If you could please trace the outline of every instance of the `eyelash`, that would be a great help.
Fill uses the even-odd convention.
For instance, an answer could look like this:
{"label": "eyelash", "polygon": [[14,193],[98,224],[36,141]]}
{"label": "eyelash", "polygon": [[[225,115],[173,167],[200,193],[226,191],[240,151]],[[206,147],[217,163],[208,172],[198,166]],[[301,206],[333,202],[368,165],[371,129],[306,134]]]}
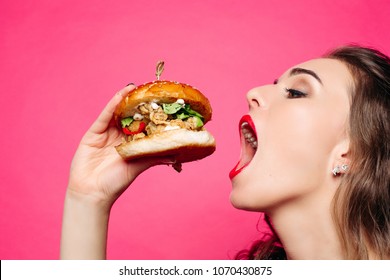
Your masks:
{"label": "eyelash", "polygon": [[299,98],[307,97],[308,94],[301,91],[289,88],[285,88],[285,90],[287,93],[287,97],[292,99]]}
{"label": "eyelash", "polygon": [[[298,90],[290,88],[285,88],[286,94],[287,92],[287,97],[292,99],[297,98],[307,97],[308,95],[308,94]],[[278,79],[275,79],[273,83],[274,85],[278,84]]]}

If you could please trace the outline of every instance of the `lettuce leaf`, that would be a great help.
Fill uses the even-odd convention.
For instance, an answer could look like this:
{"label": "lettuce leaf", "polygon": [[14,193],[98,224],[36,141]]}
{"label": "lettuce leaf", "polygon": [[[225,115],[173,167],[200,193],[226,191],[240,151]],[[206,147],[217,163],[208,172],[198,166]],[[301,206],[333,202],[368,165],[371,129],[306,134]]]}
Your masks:
{"label": "lettuce leaf", "polygon": [[163,104],[163,109],[165,113],[171,115],[177,113],[181,108],[182,110],[182,105],[177,103],[173,103],[169,104]]}
{"label": "lettuce leaf", "polygon": [[172,103],[170,104],[164,104],[162,105],[163,109],[166,114],[173,115],[178,119],[184,120],[190,117],[195,117],[197,122],[197,127],[201,127],[205,124],[203,122],[204,120],[203,116],[197,112],[195,110],[191,109],[189,104],[184,105],[184,107],[180,104],[176,103]]}
{"label": "lettuce leaf", "polygon": [[184,108],[183,109],[191,116],[195,116],[199,118],[203,119],[203,116],[197,112],[191,109],[189,104],[186,104]]}
{"label": "lettuce leaf", "polygon": [[176,118],[179,119],[183,120],[188,118],[191,116],[187,113],[185,112],[181,112],[177,114],[176,113]]}
{"label": "lettuce leaf", "polygon": [[203,126],[204,124],[202,120],[202,119],[197,116],[193,116],[196,120],[196,124],[198,128]]}
{"label": "lettuce leaf", "polygon": [[133,118],[132,117],[128,117],[121,120],[122,129],[123,128],[128,126],[133,122]]}

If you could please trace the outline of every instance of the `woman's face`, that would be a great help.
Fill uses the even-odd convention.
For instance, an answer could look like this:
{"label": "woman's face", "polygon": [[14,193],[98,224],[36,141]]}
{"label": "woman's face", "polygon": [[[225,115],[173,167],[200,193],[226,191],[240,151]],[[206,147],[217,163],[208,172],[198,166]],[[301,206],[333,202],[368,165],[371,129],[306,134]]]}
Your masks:
{"label": "woman's face", "polygon": [[335,180],[331,171],[335,165],[335,161],[341,156],[343,148],[347,142],[346,128],[350,104],[349,93],[353,83],[352,77],[345,64],[337,60],[322,58],[305,62],[290,69],[281,76],[274,84],[255,88],[249,91],[247,98],[249,105],[249,113],[240,120],[241,150],[241,156],[239,162],[230,174],[233,186],[230,199],[233,205],[238,208],[257,211],[270,211],[276,207],[293,202],[300,202],[317,203],[309,198],[317,199],[325,193],[333,193]]}

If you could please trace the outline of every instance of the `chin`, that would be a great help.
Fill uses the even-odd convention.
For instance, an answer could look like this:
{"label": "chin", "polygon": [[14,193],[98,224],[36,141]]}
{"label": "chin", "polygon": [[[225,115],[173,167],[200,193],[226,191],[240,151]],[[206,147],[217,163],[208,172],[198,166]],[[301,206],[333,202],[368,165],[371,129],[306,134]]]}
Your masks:
{"label": "chin", "polygon": [[253,198],[247,197],[243,197],[237,192],[233,190],[230,195],[230,201],[233,207],[240,210],[250,211],[257,212],[261,212],[265,211],[265,208],[260,205],[259,206],[259,201],[253,201]]}

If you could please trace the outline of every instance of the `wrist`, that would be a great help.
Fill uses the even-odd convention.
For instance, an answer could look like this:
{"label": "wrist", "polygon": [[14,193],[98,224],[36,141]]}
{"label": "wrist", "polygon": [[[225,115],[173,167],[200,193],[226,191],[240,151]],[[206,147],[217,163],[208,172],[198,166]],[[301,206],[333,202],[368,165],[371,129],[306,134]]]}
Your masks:
{"label": "wrist", "polygon": [[66,195],[64,207],[63,222],[61,244],[61,259],[105,259],[106,255],[106,245],[108,226],[111,204],[106,203],[105,201],[97,197],[90,195],[81,194],[76,192],[69,188]]}
{"label": "wrist", "polygon": [[76,190],[71,186],[73,185],[69,185],[66,192],[65,198],[65,202],[69,201],[73,204],[80,205],[84,205],[84,206],[99,212],[104,213],[104,212],[109,213],[114,202],[115,201],[112,202],[107,199],[102,195],[90,193],[83,193]]}

